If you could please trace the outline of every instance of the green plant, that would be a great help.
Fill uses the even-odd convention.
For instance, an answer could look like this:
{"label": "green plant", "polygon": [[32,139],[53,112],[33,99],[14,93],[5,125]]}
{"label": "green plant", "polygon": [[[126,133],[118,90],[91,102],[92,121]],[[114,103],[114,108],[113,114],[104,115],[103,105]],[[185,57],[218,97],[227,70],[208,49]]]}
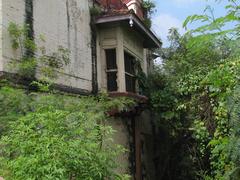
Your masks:
{"label": "green plant", "polygon": [[[166,138],[162,140],[162,145],[167,152],[160,148],[165,157],[158,163],[167,162],[168,166],[163,173],[163,179],[239,179],[239,118],[239,100],[238,96],[239,72],[239,9],[238,1],[228,1],[228,6],[226,6],[227,16],[216,18],[212,8],[208,7],[203,15],[194,15],[187,18],[184,24],[184,27],[195,21],[204,23],[206,24],[190,31],[182,36],[177,31],[175,28],[170,29],[169,36],[170,46],[167,48],[163,48],[157,51],[162,55],[163,63],[161,68],[156,68],[153,76],[148,76],[148,93],[150,97],[150,101],[158,122],[160,130],[164,132],[161,136]],[[232,29],[227,29],[225,25],[230,22],[234,22],[237,25]],[[168,173],[180,168],[181,170],[176,174],[172,174],[169,178]],[[174,150],[177,146],[178,149],[177,156]],[[186,175],[185,169],[192,172]]]}
{"label": "green plant", "polygon": [[145,15],[144,19],[143,21],[145,25],[149,28],[151,28],[152,23],[151,18],[151,16],[154,12],[154,10],[156,7],[155,3],[150,0],[144,0],[142,3],[142,7],[144,11]]}
{"label": "green plant", "polygon": [[[112,99],[104,95],[97,97],[73,97],[65,95],[56,94],[54,95],[50,93],[46,94],[33,93],[26,95],[24,91],[2,86],[0,90],[0,99],[2,103],[0,105],[1,112],[0,125],[9,125],[0,139],[0,173],[6,179],[70,179],[97,179],[101,180],[106,179],[128,179],[127,175],[120,175],[115,172],[115,168],[117,167],[116,158],[120,153],[125,153],[125,150],[120,146],[113,143],[112,136],[114,132],[111,127],[106,125],[108,118],[106,112],[112,108],[118,108],[123,111],[129,106],[133,105],[133,101],[126,99]],[[4,109],[4,106],[9,107]]]}
{"label": "green plant", "polygon": [[156,6],[155,3],[150,0],[145,0],[142,2],[142,6],[145,11],[146,11],[147,15],[151,15],[153,13]]}
{"label": "green plant", "polygon": [[20,89],[16,90],[6,86],[2,87],[0,87],[0,131],[0,136],[6,133],[9,129],[9,124],[13,121],[15,121],[20,117],[24,116],[30,109],[29,103],[31,102],[31,98],[26,95],[23,90]]}
{"label": "green plant", "polygon": [[98,6],[92,6],[90,9],[90,13],[93,17],[96,16],[100,15],[102,13],[102,9]]}
{"label": "green plant", "polygon": [[[38,82],[33,84],[39,85],[43,82],[47,83],[48,85],[52,83],[52,79],[53,81],[63,69],[67,65],[70,63],[70,51],[62,46],[58,46],[57,52],[47,53],[45,46],[40,47],[39,48],[32,38],[28,37],[28,25],[20,26],[12,22],[8,26],[8,31],[10,35],[12,43],[12,48],[15,50],[20,50],[21,55],[19,59],[12,59],[12,68],[16,70],[19,75],[25,78],[27,78],[35,81],[36,72],[38,72]],[[44,43],[45,40],[42,34],[39,38],[40,41]],[[43,83],[41,86],[45,85]]]}

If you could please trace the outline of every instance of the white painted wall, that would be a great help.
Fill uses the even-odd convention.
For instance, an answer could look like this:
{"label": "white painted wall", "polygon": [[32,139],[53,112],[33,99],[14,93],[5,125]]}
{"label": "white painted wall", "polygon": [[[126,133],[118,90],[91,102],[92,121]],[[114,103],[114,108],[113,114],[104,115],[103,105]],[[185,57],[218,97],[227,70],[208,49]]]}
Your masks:
{"label": "white painted wall", "polygon": [[1,23],[2,27],[1,29],[2,41],[1,46],[2,44],[2,53],[1,57],[2,61],[2,70],[5,71],[13,71],[13,69],[9,67],[9,62],[11,62],[11,59],[19,59],[20,57],[20,51],[13,50],[11,44],[11,40],[8,31],[8,27],[10,22],[14,22],[20,25],[22,25],[24,24],[25,14],[25,5],[24,0],[1,0],[2,4],[2,18]]}
{"label": "white painted wall", "polygon": [[[92,91],[92,64],[91,39],[90,18],[89,7],[91,4],[91,0],[33,0],[33,17],[35,40],[39,46],[45,46],[48,52],[55,52],[59,45],[69,49],[71,53],[70,57],[71,61],[69,65],[60,73],[56,83],[77,88],[83,89],[88,91]],[[122,49],[126,50],[142,61],[142,65],[145,72],[146,72],[146,53],[143,52],[142,39],[140,35],[130,29],[120,25],[117,27],[107,27],[101,30],[98,35],[100,36],[97,43],[98,65],[98,83],[101,89],[106,89],[106,80],[105,67],[104,48],[117,48],[120,52],[117,53],[119,69],[118,77],[119,91],[125,92],[125,81],[122,77],[124,76],[124,67],[120,60],[123,58],[123,54]],[[2,42],[0,46],[0,70],[8,71],[12,72],[8,65],[11,59],[18,59],[20,56],[20,51],[14,51],[11,46],[11,43],[7,28],[10,22],[14,22],[23,26],[25,18],[25,0],[0,0],[2,9],[2,15],[0,18],[0,30],[1,28],[0,38]],[[46,42],[43,43],[39,40],[40,35],[44,35]]]}
{"label": "white painted wall", "polygon": [[124,48],[126,50],[131,54],[135,56],[138,60],[142,61],[144,60],[143,43],[143,39],[136,31],[131,28],[128,27],[127,29],[126,27],[121,29],[123,29]]}
{"label": "white painted wall", "polygon": [[[90,17],[89,7],[92,0],[33,0],[33,17],[35,41],[40,46],[45,46],[48,53],[55,52],[59,45],[69,49],[71,53],[70,57],[71,61],[70,63],[59,76],[56,83],[90,91],[92,90],[92,68],[91,45],[91,40]],[[9,67],[9,63],[13,58],[16,59],[20,57],[20,52],[12,49],[9,35],[7,29],[10,22],[14,22],[21,25],[24,25],[25,15],[25,0],[1,0],[2,12],[2,19],[1,28],[2,42],[0,47],[3,53],[1,56],[0,65],[0,69],[7,71],[12,71]],[[43,42],[38,39],[40,35],[44,35],[46,42]]]}
{"label": "white painted wall", "polygon": [[70,64],[66,67],[64,73],[59,76],[57,83],[92,91],[92,68],[91,45],[91,32],[90,25],[89,2],[86,0],[40,0],[42,1],[36,0],[34,2],[34,26],[35,36],[37,37],[41,34],[43,34],[46,40],[45,45],[51,51],[55,51],[59,45],[63,46],[71,51],[71,60]]}
{"label": "white painted wall", "polygon": [[3,71],[3,66],[2,51],[2,0],[0,0],[0,72]]}

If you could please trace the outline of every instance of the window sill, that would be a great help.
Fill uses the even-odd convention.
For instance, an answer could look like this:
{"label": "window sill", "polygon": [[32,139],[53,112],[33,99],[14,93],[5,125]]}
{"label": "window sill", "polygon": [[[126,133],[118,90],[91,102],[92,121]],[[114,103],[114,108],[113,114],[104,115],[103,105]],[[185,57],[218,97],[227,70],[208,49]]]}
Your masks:
{"label": "window sill", "polygon": [[120,112],[118,109],[113,109],[107,112],[109,116],[116,117],[126,117],[130,118],[131,117],[135,117],[137,115],[141,114],[142,110],[143,112],[145,108],[148,101],[148,98],[145,96],[139,95],[135,93],[127,92],[108,92],[109,96],[113,98],[118,97],[126,97],[134,99],[136,102],[136,106],[133,107],[127,111]]}
{"label": "window sill", "polygon": [[128,92],[110,92],[108,93],[110,97],[127,97],[132,98],[138,102],[139,103],[146,104],[148,101],[148,97],[134,93]]}

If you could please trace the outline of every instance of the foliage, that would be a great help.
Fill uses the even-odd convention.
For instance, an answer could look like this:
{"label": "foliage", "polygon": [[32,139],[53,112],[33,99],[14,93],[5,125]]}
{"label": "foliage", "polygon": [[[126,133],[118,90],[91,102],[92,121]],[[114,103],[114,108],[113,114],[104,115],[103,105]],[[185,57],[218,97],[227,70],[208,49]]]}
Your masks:
{"label": "foliage", "polygon": [[154,10],[156,7],[155,3],[150,0],[144,0],[142,3],[142,7],[145,13],[145,17],[143,22],[144,22],[145,25],[149,28],[151,28],[152,23],[151,18],[151,16],[154,12]]}
{"label": "foliage", "polygon": [[[169,34],[170,48],[161,48],[158,52],[163,57],[163,63],[161,68],[155,68],[154,74],[148,78],[149,87],[146,93],[150,95],[151,105],[157,116],[160,130],[165,130],[162,136],[168,139],[162,141],[162,146],[167,152],[160,150],[166,154],[163,160],[168,162],[167,169],[163,164],[161,168],[165,169],[163,179],[215,179],[219,180],[224,179],[240,179],[239,148],[239,100],[238,96],[239,90],[240,61],[239,57],[239,6],[237,1],[231,0],[226,7],[227,15],[219,18],[214,17],[214,13],[212,7],[207,7],[204,15],[194,15],[187,18],[184,24],[184,28],[191,23],[200,21],[203,25],[195,29],[189,31],[182,36],[174,28],[170,29]],[[228,23],[234,23],[234,28],[225,30]],[[172,172],[181,167],[180,171],[169,176],[169,172]],[[177,146],[179,155],[174,150]],[[189,173],[186,174],[186,168]]]}
{"label": "foliage", "polygon": [[144,9],[144,11],[145,9],[150,16],[153,12],[155,10],[153,9],[157,6],[154,4],[155,3],[150,0],[145,0],[142,2],[142,6]]}
{"label": "foliage", "polygon": [[[239,35],[239,27],[240,29],[239,20],[239,11],[240,5],[239,5],[237,0],[227,0],[228,3],[225,8],[227,12],[225,16],[215,18],[214,13],[214,9],[208,5],[204,11],[205,13],[202,15],[197,15],[197,14],[187,17],[184,23],[183,22],[183,27],[187,28],[187,25],[194,22],[199,21],[205,24],[195,29],[191,30],[194,33],[205,33],[221,35],[227,36],[238,37]],[[224,28],[228,23],[234,23],[235,26],[231,29],[223,30]],[[217,1],[221,2],[221,0],[215,0],[217,3]]]}
{"label": "foliage", "polygon": [[[12,59],[12,68],[16,70],[18,74],[25,78],[33,80],[38,72],[38,83],[43,82],[51,83],[51,81],[57,77],[57,75],[70,61],[69,57],[70,53],[67,49],[62,46],[58,46],[58,48],[56,52],[49,53],[44,46],[38,47],[34,40],[28,36],[29,27],[27,25],[23,26],[20,26],[12,22],[9,25],[8,30],[12,43],[12,47],[15,51],[19,50],[21,55],[19,59]],[[43,43],[46,42],[42,34],[39,38],[39,41]],[[35,85],[37,83],[34,81]]]}
{"label": "foliage", "polygon": [[[28,34],[29,30],[27,26],[22,27],[14,23],[10,23],[8,29],[12,42],[12,48],[21,54],[20,59],[12,59],[12,66],[20,76],[31,80],[31,85],[37,86],[40,90],[45,92],[45,94],[35,93],[28,93],[20,89],[14,89],[1,82],[0,87],[0,157],[0,173],[6,179],[100,179],[130,179],[127,175],[116,173],[117,164],[116,159],[120,153],[124,153],[125,149],[118,145],[114,145],[112,138],[114,131],[111,127],[106,125],[109,118],[107,113],[112,109],[120,111],[125,111],[135,106],[135,101],[125,98],[119,98],[111,99],[105,94],[95,97],[79,97],[60,94],[53,94],[49,90],[52,80],[56,78],[58,74],[69,62],[69,51],[61,46],[59,46],[56,52],[49,53],[44,46],[38,47],[32,38]],[[40,36],[40,40],[43,44],[45,41],[44,37]],[[38,80],[34,80],[37,75]]]}
{"label": "foliage", "polygon": [[91,16],[94,16],[92,17],[97,16],[101,15],[102,11],[102,10],[99,6],[95,5],[90,8],[90,12]]}
{"label": "foliage", "polygon": [[17,120],[19,117],[24,116],[24,114],[28,112],[30,109],[29,105],[30,99],[22,90],[18,89],[19,90],[14,90],[11,88],[6,87],[2,87],[0,90],[0,132],[0,136],[4,133],[5,133],[8,128],[10,122],[13,121]]}
{"label": "foliage", "polygon": [[117,166],[115,160],[117,156],[126,151],[120,146],[114,145],[111,138],[114,132],[113,129],[105,124],[109,118],[106,113],[110,108],[119,108],[120,111],[132,106],[134,101],[126,99],[112,99],[104,95],[97,97],[74,97],[58,94],[46,94],[32,93],[27,95],[24,90],[9,88],[11,87],[1,87],[0,92],[0,97],[1,101],[0,108],[1,110],[0,127],[5,129],[0,141],[0,173],[6,179],[102,179],[127,179],[127,176],[116,174],[115,169]]}

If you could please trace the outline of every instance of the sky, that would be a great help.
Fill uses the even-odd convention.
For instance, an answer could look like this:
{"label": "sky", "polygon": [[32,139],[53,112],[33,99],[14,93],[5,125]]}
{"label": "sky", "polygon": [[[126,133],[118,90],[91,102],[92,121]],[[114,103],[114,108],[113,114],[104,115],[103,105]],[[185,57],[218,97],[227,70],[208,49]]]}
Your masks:
{"label": "sky", "polygon": [[[214,13],[216,17],[221,16],[223,16],[226,12],[224,8],[226,4],[224,2],[220,3],[216,3],[215,0],[153,0],[154,3],[155,1],[156,7],[156,11],[152,16],[153,23],[152,24],[152,28],[155,33],[162,39],[163,43],[163,47],[166,47],[168,45],[167,40],[167,36],[169,28],[174,27],[178,28],[179,32],[182,34],[186,31],[182,28],[182,24],[186,18],[190,15],[197,14],[203,14],[204,10],[205,9],[207,5],[211,5],[214,9]],[[191,27],[195,27],[199,24],[194,23]]]}

